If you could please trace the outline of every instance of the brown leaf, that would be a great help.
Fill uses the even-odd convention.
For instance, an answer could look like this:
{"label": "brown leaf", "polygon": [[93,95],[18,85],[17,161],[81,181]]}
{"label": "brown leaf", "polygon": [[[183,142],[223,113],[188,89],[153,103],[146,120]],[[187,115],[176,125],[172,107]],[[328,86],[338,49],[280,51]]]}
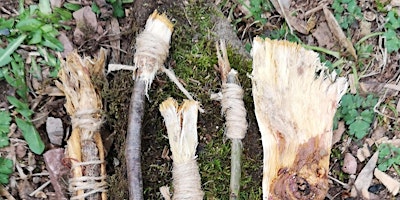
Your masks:
{"label": "brown leaf", "polygon": [[338,127],[337,129],[333,131],[332,144],[333,145],[340,141],[343,133],[344,133],[346,129],[345,130],[345,125],[343,121],[339,121],[338,123]]}
{"label": "brown leaf", "polygon": [[64,32],[60,32],[60,35],[58,36],[58,40],[63,44],[64,48],[63,52],[61,52],[62,57],[65,58],[66,58],[66,57],[69,53],[73,51],[73,45],[71,41],[69,39],[65,34]]}
{"label": "brown leaf", "polygon": [[275,0],[271,0],[271,2],[275,8],[280,14],[280,15],[284,17],[291,31],[292,31],[292,27],[299,32],[303,34],[308,34],[309,32],[307,23],[303,20],[301,20],[291,15],[292,11],[289,9],[289,5],[288,5],[290,1]]}
{"label": "brown leaf", "polygon": [[334,41],[332,40],[333,36],[327,24],[328,23],[323,22],[321,23],[320,23],[312,34],[317,40],[320,47],[326,47],[327,49],[331,49],[334,45]]}
{"label": "brown leaf", "polygon": [[394,196],[397,195],[400,189],[400,182],[399,182],[391,177],[385,173],[381,171],[376,168],[375,169],[374,174],[377,179],[390,191]]}
{"label": "brown leaf", "polygon": [[351,55],[357,60],[357,55],[352,43],[351,42],[351,41],[347,39],[343,31],[339,25],[331,11],[325,6],[324,5],[323,9],[326,20],[331,31],[339,41],[340,44],[344,47],[345,47],[348,52]]}
{"label": "brown leaf", "polygon": [[69,170],[63,163],[64,155],[64,151],[63,147],[58,149],[53,149],[48,151],[43,155],[45,163],[46,163],[46,167],[49,173],[51,183],[56,193],[57,199],[63,199],[61,200],[67,199],[65,193],[66,195],[66,189],[67,187],[65,183],[66,183],[64,179],[68,176]]}
{"label": "brown leaf", "polygon": [[355,189],[359,192],[361,192],[364,188],[368,188],[370,186],[373,176],[373,172],[375,168],[378,158],[378,152],[375,152],[371,159],[368,162],[361,171],[357,177],[354,184]]}

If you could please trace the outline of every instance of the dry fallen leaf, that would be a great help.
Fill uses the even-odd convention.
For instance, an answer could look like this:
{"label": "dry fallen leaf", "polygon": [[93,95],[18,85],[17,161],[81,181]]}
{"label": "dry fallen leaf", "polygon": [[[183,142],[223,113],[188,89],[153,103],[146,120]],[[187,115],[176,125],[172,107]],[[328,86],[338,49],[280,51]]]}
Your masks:
{"label": "dry fallen leaf", "polygon": [[282,0],[272,0],[270,1],[281,16],[284,17],[292,33],[293,29],[293,28],[297,31],[303,34],[308,34],[307,26],[308,26],[306,22],[297,18],[291,14],[292,12],[293,11],[289,10],[290,1]]}
{"label": "dry fallen leaf", "polygon": [[344,121],[339,121],[338,123],[338,127],[337,129],[333,131],[332,144],[333,145],[340,141],[343,133],[344,133],[346,129],[345,126]]}
{"label": "dry fallen leaf", "polygon": [[331,49],[334,45],[334,41],[332,40],[333,36],[327,24],[328,23],[323,22],[321,23],[320,23],[312,34],[317,40],[318,43],[320,47],[326,47],[327,49]]}
{"label": "dry fallen leaf", "polygon": [[397,195],[399,191],[400,187],[400,182],[399,182],[391,177],[385,173],[381,171],[376,168],[375,167],[374,175],[389,191],[390,192],[394,195],[393,196]]}
{"label": "dry fallen leaf", "polygon": [[342,171],[348,174],[355,174],[357,169],[357,162],[355,157],[350,153],[346,153],[344,158],[344,162],[342,167]]}
{"label": "dry fallen leaf", "polygon": [[64,155],[64,151],[63,147],[58,149],[52,149],[48,151],[43,155],[45,163],[46,163],[46,167],[49,173],[50,180],[56,194],[57,198],[58,199],[62,200],[67,199],[66,196],[67,180],[65,180],[65,177],[68,177],[69,169],[64,165],[63,164]]}
{"label": "dry fallen leaf", "polygon": [[64,32],[60,32],[60,35],[56,38],[63,44],[64,48],[63,52],[61,52],[62,57],[65,58],[66,58],[67,55],[72,52],[74,48],[73,49],[73,45],[72,43],[69,39],[65,34]]}
{"label": "dry fallen leaf", "polygon": [[323,9],[326,20],[331,31],[339,41],[340,44],[351,54],[356,61],[357,59],[357,55],[352,43],[351,42],[351,41],[347,39],[343,31],[339,25],[331,11],[325,6],[324,5]]}
{"label": "dry fallen leaf", "polygon": [[374,154],[368,162],[361,171],[357,177],[355,181],[354,186],[352,190],[356,190],[359,193],[361,193],[364,188],[368,188],[370,186],[373,176],[373,172],[375,168],[378,158],[378,152],[375,152]]}

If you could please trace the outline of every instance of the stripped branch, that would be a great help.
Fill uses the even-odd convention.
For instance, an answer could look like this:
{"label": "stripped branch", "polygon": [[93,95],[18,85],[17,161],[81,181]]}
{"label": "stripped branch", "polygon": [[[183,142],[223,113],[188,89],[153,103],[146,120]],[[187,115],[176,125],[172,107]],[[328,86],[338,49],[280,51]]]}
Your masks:
{"label": "stripped branch", "polygon": [[86,58],[83,59],[75,52],[68,55],[66,61],[61,61],[61,69],[59,75],[60,81],[55,84],[65,93],[66,99],[65,107],[71,118],[72,128],[72,133],[67,143],[67,157],[71,163],[72,178],[69,179],[69,189],[71,193],[71,199],[91,199],[96,200],[101,199],[105,200],[107,198],[106,193],[107,189],[106,176],[104,157],[104,149],[99,130],[102,123],[102,115],[101,117],[102,106],[101,97],[97,94],[95,89],[91,80],[91,76],[99,76],[104,70],[105,50],[101,49],[99,57],[93,61]]}
{"label": "stripped branch", "polygon": [[127,133],[125,154],[127,166],[129,185],[129,199],[139,200],[143,199],[143,186],[141,168],[141,137],[142,123],[144,112],[145,97],[157,71],[160,69],[167,57],[169,52],[169,45],[173,28],[172,24],[165,15],[161,15],[155,10],[152,15],[148,18],[144,31],[137,36],[136,41],[136,52],[134,56],[135,67],[134,74],[135,82],[132,94],[130,105],[128,128]]}
{"label": "stripped branch", "polygon": [[201,189],[201,181],[198,167],[197,165],[195,152],[198,144],[197,126],[198,106],[199,108],[198,102],[190,100],[185,100],[183,104],[178,108],[178,104],[174,99],[169,98],[160,105],[160,111],[164,119],[166,126],[173,159],[173,184],[174,188],[173,199],[178,200],[190,199],[195,200],[202,200],[204,195],[203,191]]}
{"label": "stripped branch", "polygon": [[219,46],[216,44],[219,69],[222,82],[222,113],[225,114],[226,122],[226,129],[225,134],[232,141],[231,160],[231,169],[230,192],[230,199],[238,199],[239,197],[241,173],[242,140],[245,136],[247,130],[246,111],[243,100],[243,90],[240,85],[239,81],[237,77],[237,73],[233,68],[231,70],[226,49],[225,42],[221,41]]}

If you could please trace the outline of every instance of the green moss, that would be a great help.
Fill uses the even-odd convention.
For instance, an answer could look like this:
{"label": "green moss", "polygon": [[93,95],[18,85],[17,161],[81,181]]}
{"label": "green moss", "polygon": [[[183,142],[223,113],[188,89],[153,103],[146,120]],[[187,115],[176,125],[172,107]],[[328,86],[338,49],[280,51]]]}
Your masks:
{"label": "green moss", "polygon": [[[183,82],[185,87],[200,103],[205,112],[199,114],[198,123],[199,144],[198,151],[198,160],[202,182],[202,187],[205,193],[205,199],[229,199],[230,163],[230,141],[224,137],[224,120],[221,114],[221,106],[219,102],[210,100],[210,94],[221,90],[221,83],[219,74],[214,68],[218,65],[217,60],[214,40],[215,36],[212,31],[213,25],[211,18],[216,12],[213,6],[204,1],[196,1],[184,6],[176,6],[172,9],[165,9],[167,14],[174,23],[174,30],[171,41],[170,55],[165,64],[167,68],[173,69],[177,77]],[[159,187],[169,185],[172,192],[172,161],[160,157],[164,148],[169,148],[166,129],[158,109],[161,102],[172,96],[180,102],[186,98],[164,74],[156,77],[149,92],[149,100],[146,104],[142,135],[142,167],[145,199],[161,199]],[[251,94],[251,81],[247,76],[251,71],[251,62],[236,53],[235,49],[227,48],[231,66],[240,72],[239,78],[245,91],[245,99],[246,107],[249,111],[248,118],[250,123],[249,136],[244,141],[241,199],[261,199],[262,154],[260,138],[255,122],[254,109]],[[129,79],[126,77],[121,80],[110,83],[110,87],[113,91],[108,106],[110,110],[108,119],[109,123],[121,133],[124,137],[118,137],[115,150],[124,166],[123,150],[129,100],[132,87]],[[112,179],[112,184],[125,175],[121,169],[120,174]],[[118,193],[117,197],[113,195],[111,199],[123,199]],[[125,192],[123,198],[127,198]],[[121,95],[127,96],[122,99]]]}

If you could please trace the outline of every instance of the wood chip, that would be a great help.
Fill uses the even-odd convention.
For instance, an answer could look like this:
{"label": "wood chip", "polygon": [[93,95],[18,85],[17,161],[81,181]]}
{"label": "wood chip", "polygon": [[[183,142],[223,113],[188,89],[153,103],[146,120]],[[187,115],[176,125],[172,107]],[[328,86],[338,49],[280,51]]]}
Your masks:
{"label": "wood chip", "polygon": [[374,175],[389,191],[390,192],[391,192],[393,196],[397,195],[399,191],[400,187],[400,182],[399,182],[391,177],[385,173],[381,171],[376,168],[375,167]]}
{"label": "wood chip", "polygon": [[339,25],[331,11],[325,6],[326,7],[323,7],[324,14],[329,27],[333,34],[338,39],[340,44],[346,49],[355,60],[357,60],[357,56],[356,51],[353,46],[353,45],[350,40],[346,37],[343,31]]}

